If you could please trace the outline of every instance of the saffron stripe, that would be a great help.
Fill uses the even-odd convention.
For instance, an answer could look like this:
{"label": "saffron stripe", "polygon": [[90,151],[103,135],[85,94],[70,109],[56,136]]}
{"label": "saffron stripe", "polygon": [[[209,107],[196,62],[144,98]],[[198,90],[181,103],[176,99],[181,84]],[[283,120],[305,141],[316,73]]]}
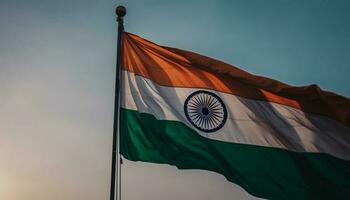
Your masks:
{"label": "saffron stripe", "polygon": [[122,48],[123,52],[122,66],[124,70],[134,73],[138,75],[152,80],[160,85],[170,87],[197,88],[208,89],[252,99],[271,102],[289,106],[307,112],[326,116],[338,121],[350,127],[350,100],[329,92],[325,92],[321,90],[316,86],[300,87],[293,87],[274,80],[253,75],[225,63],[203,56],[194,53],[172,48],[162,47],[139,37],[126,32],[123,36]]}

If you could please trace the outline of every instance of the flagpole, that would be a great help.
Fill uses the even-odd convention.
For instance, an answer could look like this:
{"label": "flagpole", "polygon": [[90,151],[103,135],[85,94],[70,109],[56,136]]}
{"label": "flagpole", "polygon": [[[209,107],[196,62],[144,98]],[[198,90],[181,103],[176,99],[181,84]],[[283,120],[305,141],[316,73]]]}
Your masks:
{"label": "flagpole", "polygon": [[[119,143],[119,128],[120,100],[119,102],[120,96],[120,79],[121,57],[122,59],[121,50],[121,36],[124,31],[123,18],[126,14],[126,8],[123,6],[118,6],[115,11],[117,16],[118,28],[117,50],[116,65],[115,88],[114,112],[113,136],[112,147],[112,156],[111,171],[110,200],[115,200],[115,196],[119,200],[121,196],[120,186],[121,182],[120,177],[120,166]],[[117,183],[117,188],[116,186]]]}

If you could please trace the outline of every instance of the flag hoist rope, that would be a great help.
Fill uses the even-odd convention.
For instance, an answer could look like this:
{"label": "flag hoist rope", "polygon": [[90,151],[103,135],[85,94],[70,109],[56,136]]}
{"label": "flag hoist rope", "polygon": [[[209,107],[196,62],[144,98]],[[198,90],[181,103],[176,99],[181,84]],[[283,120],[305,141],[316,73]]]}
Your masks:
{"label": "flag hoist rope", "polygon": [[119,128],[120,116],[119,118],[120,110],[120,79],[121,57],[122,59],[121,50],[121,41],[122,43],[121,37],[124,30],[123,22],[123,18],[126,14],[126,8],[122,6],[118,6],[116,9],[117,20],[118,24],[118,29],[117,50],[116,65],[115,88],[114,112],[113,136],[112,147],[111,179],[110,190],[110,200],[115,200],[116,197],[117,200],[121,200],[121,158],[119,152]]}

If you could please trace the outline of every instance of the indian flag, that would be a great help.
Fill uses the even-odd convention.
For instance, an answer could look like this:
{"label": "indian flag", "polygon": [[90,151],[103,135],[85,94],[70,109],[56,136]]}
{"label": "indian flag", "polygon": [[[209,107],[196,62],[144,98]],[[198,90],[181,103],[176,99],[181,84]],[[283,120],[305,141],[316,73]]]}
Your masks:
{"label": "indian flag", "polygon": [[130,33],[122,33],[122,48],[120,132],[120,152],[127,159],[131,160],[174,165],[180,169],[200,169],[213,171],[223,175],[229,181],[239,185],[251,194],[259,197],[273,199],[350,199],[350,100],[330,92],[323,91],[315,85],[303,87],[294,87],[271,79],[253,75],[220,61],[190,52],[178,49],[160,46]]}

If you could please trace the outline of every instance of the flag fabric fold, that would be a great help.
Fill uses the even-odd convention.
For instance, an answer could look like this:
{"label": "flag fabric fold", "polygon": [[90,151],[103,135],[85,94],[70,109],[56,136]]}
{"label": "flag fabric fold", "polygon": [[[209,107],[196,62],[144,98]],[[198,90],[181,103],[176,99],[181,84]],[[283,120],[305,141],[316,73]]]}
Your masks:
{"label": "flag fabric fold", "polygon": [[128,160],[170,164],[182,169],[200,169],[213,171],[223,175],[230,181],[239,185],[248,192],[258,197],[273,199],[339,199],[350,198],[350,100],[330,92],[323,91],[315,85],[303,87],[295,87],[267,78],[253,75],[223,62],[191,52],[173,48],[160,46],[130,33],[122,33],[122,76],[120,126],[120,152]]}

